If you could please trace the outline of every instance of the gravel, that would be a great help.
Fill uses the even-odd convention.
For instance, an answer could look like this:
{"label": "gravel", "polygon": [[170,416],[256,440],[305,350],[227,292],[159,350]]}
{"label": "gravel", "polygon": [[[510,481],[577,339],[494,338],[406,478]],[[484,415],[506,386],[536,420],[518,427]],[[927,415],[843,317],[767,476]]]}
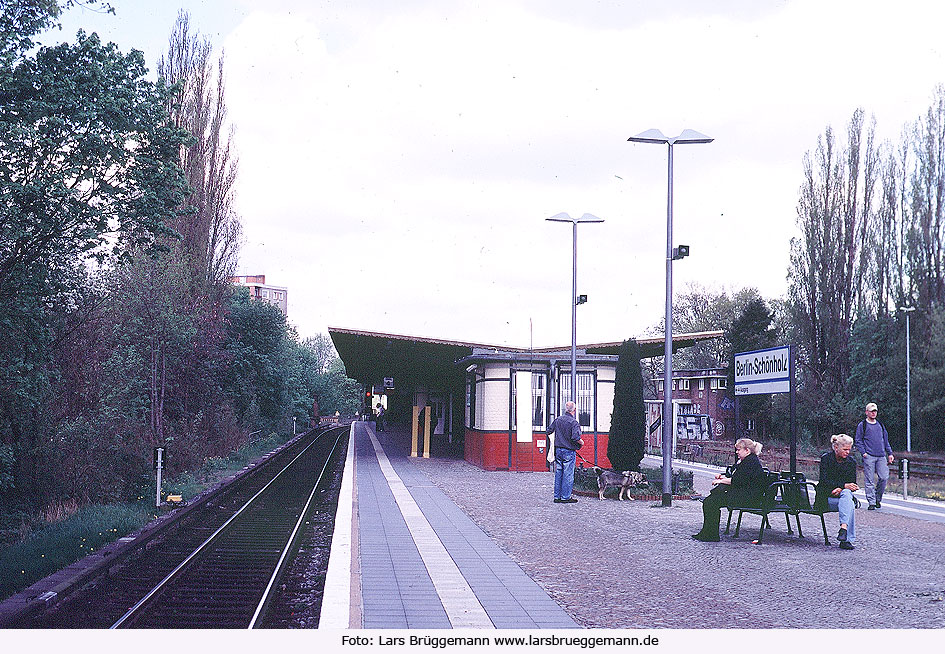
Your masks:
{"label": "gravel", "polygon": [[515,561],[582,626],[600,628],[945,628],[945,525],[873,511],[858,510],[856,550],[843,552],[836,546],[837,516],[827,515],[829,547],[824,545],[819,520],[814,516],[801,516],[806,538],[788,534],[782,516],[776,514],[761,546],[752,545],[762,518],[745,513],[740,539],[723,536],[722,543],[701,543],[689,537],[701,527],[701,503],[697,500],[677,500],[665,508],[651,501],[622,501],[582,497],[577,504],[553,504],[553,479],[550,473],[487,472],[457,459],[409,459],[470,516]]}

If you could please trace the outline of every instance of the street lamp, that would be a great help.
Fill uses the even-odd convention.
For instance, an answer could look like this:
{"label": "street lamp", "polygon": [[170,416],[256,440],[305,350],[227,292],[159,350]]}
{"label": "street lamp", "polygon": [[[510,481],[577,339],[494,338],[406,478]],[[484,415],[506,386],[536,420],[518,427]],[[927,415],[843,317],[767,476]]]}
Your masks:
{"label": "street lamp", "polygon": [[576,307],[586,301],[586,296],[577,296],[577,226],[581,223],[603,223],[604,220],[585,212],[580,218],[572,218],[566,213],[560,213],[546,219],[547,221],[573,223],[573,254],[572,287],[571,305],[572,321],[571,368],[571,401],[576,403]]}
{"label": "street lamp", "polygon": [[677,144],[711,143],[714,139],[689,129],[674,137],[667,137],[659,129],[651,129],[629,138],[629,142],[666,144],[668,148],[667,238],[666,245],[666,287],[665,310],[664,371],[664,394],[662,418],[662,433],[663,483],[662,506],[670,506],[672,501],[672,432],[675,426],[671,424],[672,412],[672,260],[683,257],[682,247],[688,255],[688,247],[682,246],[674,252],[672,237],[673,197],[673,146]]}
{"label": "street lamp", "polygon": [[906,349],[907,397],[907,452],[911,452],[911,399],[910,376],[910,337],[909,314],[915,310],[915,307],[897,307],[897,310],[902,311],[906,317]]}

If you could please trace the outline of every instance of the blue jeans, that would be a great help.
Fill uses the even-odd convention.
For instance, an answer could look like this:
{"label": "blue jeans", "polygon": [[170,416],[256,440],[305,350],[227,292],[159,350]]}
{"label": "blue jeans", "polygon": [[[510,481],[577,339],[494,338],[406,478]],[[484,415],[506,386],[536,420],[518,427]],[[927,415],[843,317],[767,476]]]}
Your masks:
{"label": "blue jeans", "polygon": [[865,482],[865,491],[867,499],[869,505],[875,505],[881,503],[884,492],[889,476],[888,460],[886,456],[878,457],[863,453],[863,463]]}
{"label": "blue jeans", "polygon": [[555,466],[554,499],[570,499],[572,494],[575,462],[576,458],[576,451],[563,448],[555,448]]}
{"label": "blue jeans", "polygon": [[854,520],[855,508],[853,492],[847,489],[843,489],[839,497],[828,497],[827,500],[830,511],[839,511],[839,524],[847,524],[847,540],[852,544],[855,540],[855,531]]}

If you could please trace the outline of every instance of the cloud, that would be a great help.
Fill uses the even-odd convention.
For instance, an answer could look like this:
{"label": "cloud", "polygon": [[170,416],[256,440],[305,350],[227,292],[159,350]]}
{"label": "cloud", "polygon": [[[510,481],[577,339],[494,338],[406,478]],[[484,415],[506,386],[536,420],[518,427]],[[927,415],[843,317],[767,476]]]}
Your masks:
{"label": "cloud", "polygon": [[690,127],[717,139],[711,144],[675,148],[674,242],[690,244],[692,256],[673,266],[677,290],[692,282],[737,288],[751,284],[768,297],[783,294],[803,156],[828,124],[841,132],[856,106],[876,114],[881,138],[898,139],[903,123],[922,113],[944,67],[938,32],[945,9],[929,2],[683,2],[519,0],[444,3],[432,0],[345,3],[292,0],[241,0],[237,3],[193,2],[195,24],[226,52],[227,96],[240,154],[238,204],[247,237],[241,267],[290,289],[290,316],[308,336],[329,324],[482,341],[527,343],[530,318],[536,346],[570,342],[570,239],[566,228],[543,220],[560,211],[597,214],[608,222],[580,229],[579,290],[591,298],[579,311],[580,340],[618,340],[644,331],[662,317],[666,226],[666,147],[626,143],[626,137],[655,126],[670,134]]}

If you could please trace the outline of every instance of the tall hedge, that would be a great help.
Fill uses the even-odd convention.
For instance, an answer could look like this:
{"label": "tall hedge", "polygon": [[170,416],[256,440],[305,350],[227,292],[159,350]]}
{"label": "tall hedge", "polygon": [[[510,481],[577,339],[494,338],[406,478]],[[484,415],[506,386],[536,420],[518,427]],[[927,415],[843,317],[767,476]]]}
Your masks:
{"label": "tall hedge", "polygon": [[640,359],[640,348],[634,338],[623,342],[619,349],[616,370],[614,401],[608,445],[607,456],[615,470],[638,470],[645,451],[646,417]]}

